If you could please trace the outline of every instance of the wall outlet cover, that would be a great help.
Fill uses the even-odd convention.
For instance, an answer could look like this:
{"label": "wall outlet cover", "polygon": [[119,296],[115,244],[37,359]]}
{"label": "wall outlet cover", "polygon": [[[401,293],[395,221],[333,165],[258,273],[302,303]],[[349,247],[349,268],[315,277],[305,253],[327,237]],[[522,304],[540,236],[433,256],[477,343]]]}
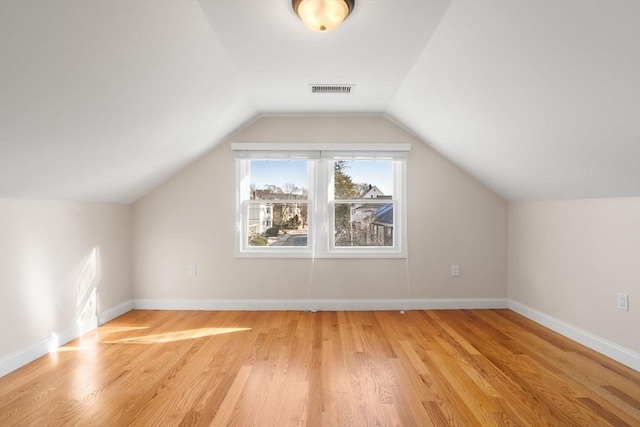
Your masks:
{"label": "wall outlet cover", "polygon": [[628,305],[628,294],[622,293],[618,293],[617,296],[617,305],[618,309],[624,310],[627,311],[629,310]]}
{"label": "wall outlet cover", "polygon": [[455,264],[454,264],[452,265],[451,266],[451,276],[454,277],[458,277],[460,274],[460,269],[459,265]]}

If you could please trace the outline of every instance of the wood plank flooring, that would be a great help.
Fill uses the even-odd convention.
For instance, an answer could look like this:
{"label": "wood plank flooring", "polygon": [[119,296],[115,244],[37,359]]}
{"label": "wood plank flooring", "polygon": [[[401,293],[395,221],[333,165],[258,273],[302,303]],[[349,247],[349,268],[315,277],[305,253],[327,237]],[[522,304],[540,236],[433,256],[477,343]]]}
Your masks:
{"label": "wood plank flooring", "polygon": [[134,310],[24,367],[0,379],[0,426],[80,425],[85,426],[294,426],[602,426],[640,426],[640,373],[626,367],[550,331],[508,310],[466,310],[390,312],[248,312],[146,311]]}

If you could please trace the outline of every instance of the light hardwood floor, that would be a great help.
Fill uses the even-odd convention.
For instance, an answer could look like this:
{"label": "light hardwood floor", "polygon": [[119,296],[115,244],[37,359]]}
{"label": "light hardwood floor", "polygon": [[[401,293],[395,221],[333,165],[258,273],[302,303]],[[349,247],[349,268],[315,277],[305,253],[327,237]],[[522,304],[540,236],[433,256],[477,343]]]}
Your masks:
{"label": "light hardwood floor", "polygon": [[185,425],[290,426],[412,426],[445,425],[470,426],[510,425],[557,426],[640,426],[640,374],[507,310],[408,311],[404,316],[397,312],[259,312],[131,311],[81,338],[0,379],[0,425],[164,426]]}

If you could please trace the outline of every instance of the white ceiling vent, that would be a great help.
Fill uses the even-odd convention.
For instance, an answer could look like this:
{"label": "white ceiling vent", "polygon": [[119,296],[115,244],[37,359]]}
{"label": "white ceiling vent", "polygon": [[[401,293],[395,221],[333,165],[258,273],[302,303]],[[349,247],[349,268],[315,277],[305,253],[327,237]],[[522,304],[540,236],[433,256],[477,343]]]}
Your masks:
{"label": "white ceiling vent", "polygon": [[349,84],[340,85],[320,84],[310,84],[310,90],[312,94],[347,94],[351,93],[355,85]]}

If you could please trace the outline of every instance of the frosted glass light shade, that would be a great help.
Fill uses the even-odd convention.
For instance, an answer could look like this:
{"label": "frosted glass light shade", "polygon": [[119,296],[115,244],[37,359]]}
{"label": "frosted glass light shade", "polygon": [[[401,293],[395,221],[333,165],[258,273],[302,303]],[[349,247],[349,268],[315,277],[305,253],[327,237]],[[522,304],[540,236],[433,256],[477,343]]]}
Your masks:
{"label": "frosted glass light shade", "polygon": [[354,0],[293,0],[292,3],[294,10],[302,20],[305,25],[310,29],[317,32],[326,32],[336,28],[343,22],[350,13],[353,8]]}

